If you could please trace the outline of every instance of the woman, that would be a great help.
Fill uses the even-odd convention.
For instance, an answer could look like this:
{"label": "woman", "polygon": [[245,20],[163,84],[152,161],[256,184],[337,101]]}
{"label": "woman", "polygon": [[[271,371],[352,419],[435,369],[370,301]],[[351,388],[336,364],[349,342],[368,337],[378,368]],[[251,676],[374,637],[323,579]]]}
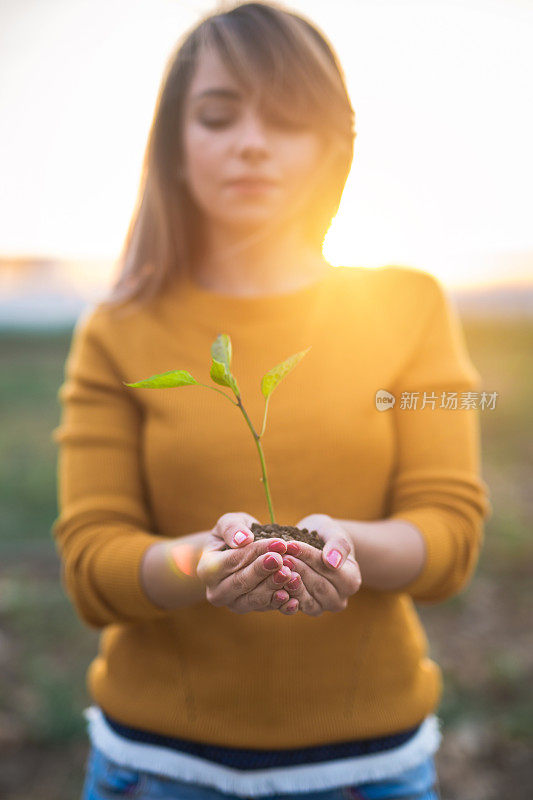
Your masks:
{"label": "woman", "polygon": [[[480,378],[469,358],[457,316],[438,280],[421,270],[391,266],[376,269],[333,267],[322,256],[322,240],[338,207],[353,155],[353,115],[340,66],[325,38],[308,20],[271,3],[246,3],[206,17],[180,41],[165,74],[147,146],[140,197],[122,255],[120,272],[110,299],[87,312],[76,326],[60,393],[64,412],[53,437],[59,442],[60,513],[53,530],[62,560],[64,585],[83,623],[102,631],[99,652],[88,669],[90,751],[83,797],[183,798],[438,798],[434,757],[441,738],[435,713],[441,698],[442,674],[427,654],[428,643],[412,601],[436,603],[459,593],[473,573],[490,503],[479,470],[478,422],[474,410],[442,403],[442,397],[477,387]],[[325,549],[273,538],[253,542],[251,523],[267,521],[256,450],[240,413],[200,385],[167,392],[124,386],[147,376],[180,367],[208,384],[210,345],[221,331],[231,336],[240,391],[250,420],[259,421],[265,411],[259,380],[273,365],[308,346],[313,347],[273,398],[263,444],[277,522],[318,530]]]}

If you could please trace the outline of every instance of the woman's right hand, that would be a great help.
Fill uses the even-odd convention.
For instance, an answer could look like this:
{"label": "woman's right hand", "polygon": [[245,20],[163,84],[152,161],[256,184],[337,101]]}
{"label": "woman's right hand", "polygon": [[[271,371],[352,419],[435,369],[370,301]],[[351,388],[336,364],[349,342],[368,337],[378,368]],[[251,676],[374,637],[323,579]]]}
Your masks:
{"label": "woman's right hand", "polygon": [[[254,611],[278,610],[290,616],[298,611],[298,603],[282,587],[296,575],[284,566],[282,556],[286,551],[285,542],[275,537],[254,541],[250,526],[259,520],[244,512],[231,512],[221,516],[210,533],[197,566],[197,575],[206,587],[206,599],[216,607],[226,606],[235,613],[242,614]],[[239,544],[232,539],[240,529],[248,534],[248,540]],[[275,541],[279,543],[279,552],[268,551],[268,547]],[[231,549],[223,550],[226,545]]]}

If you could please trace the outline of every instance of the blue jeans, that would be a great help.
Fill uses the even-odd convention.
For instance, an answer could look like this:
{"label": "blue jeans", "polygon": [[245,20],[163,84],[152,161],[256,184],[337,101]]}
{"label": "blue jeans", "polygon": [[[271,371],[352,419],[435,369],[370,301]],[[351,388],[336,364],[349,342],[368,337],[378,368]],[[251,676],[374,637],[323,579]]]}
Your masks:
{"label": "blue jeans", "polygon": [[[144,800],[243,800],[242,796],[228,794],[213,788],[201,786],[149,772],[121,766],[112,761],[103,753],[91,745],[86,767],[86,775],[81,800],[109,800],[120,797]],[[418,766],[410,769],[391,779],[320,791],[262,796],[264,800],[354,800],[441,800],[437,785],[437,778],[434,760],[432,756]]]}

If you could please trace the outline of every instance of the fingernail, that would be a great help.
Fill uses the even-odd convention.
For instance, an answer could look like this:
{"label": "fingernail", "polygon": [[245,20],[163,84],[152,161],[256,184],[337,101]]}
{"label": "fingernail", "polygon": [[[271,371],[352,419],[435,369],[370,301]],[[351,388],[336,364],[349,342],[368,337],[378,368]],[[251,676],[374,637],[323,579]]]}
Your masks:
{"label": "fingernail", "polygon": [[242,544],[248,537],[247,533],[243,531],[239,531],[237,532],[236,532],[233,538],[233,542],[238,545]]}
{"label": "fingernail", "polygon": [[279,563],[277,559],[275,559],[273,555],[269,555],[264,561],[264,566],[268,569],[272,569],[277,568],[279,567]]}
{"label": "fingernail", "polygon": [[335,569],[338,567],[342,558],[342,554],[338,550],[334,549],[328,554],[327,559],[328,563],[332,565]]}
{"label": "fingernail", "polygon": [[273,577],[274,582],[282,584],[291,576],[291,570],[286,567],[282,567]]}
{"label": "fingernail", "polygon": [[293,578],[285,585],[292,589],[296,588],[299,584],[300,579],[300,575],[297,573],[295,573]]}
{"label": "fingernail", "polygon": [[295,562],[289,557],[284,556],[282,560],[283,561],[283,565],[290,568],[291,570],[295,568]]}
{"label": "fingernail", "polygon": [[288,554],[296,556],[300,554],[300,549],[299,545],[295,542],[292,541],[287,544],[287,552]]}
{"label": "fingernail", "polygon": [[268,545],[267,550],[271,552],[276,552],[283,555],[286,551],[286,543],[282,540],[276,540]]}

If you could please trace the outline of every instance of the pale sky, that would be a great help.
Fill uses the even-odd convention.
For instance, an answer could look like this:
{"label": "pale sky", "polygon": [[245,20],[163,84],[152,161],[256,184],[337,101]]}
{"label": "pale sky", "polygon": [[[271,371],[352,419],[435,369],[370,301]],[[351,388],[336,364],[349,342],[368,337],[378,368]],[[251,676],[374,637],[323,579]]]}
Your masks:
{"label": "pale sky", "polygon": [[[374,266],[387,263],[408,264],[432,271],[452,286],[533,277],[533,104],[530,99],[533,73],[533,0],[307,0],[284,5],[312,19],[326,34],[340,55],[356,117],[357,136],[353,166],[338,214],[326,239],[324,253],[332,263]],[[204,13],[216,10],[217,3],[186,0],[0,0],[0,256],[20,254],[113,260],[119,253],[135,202],[143,154],[165,63],[178,37]],[[508,267],[505,254],[515,254]]]}

